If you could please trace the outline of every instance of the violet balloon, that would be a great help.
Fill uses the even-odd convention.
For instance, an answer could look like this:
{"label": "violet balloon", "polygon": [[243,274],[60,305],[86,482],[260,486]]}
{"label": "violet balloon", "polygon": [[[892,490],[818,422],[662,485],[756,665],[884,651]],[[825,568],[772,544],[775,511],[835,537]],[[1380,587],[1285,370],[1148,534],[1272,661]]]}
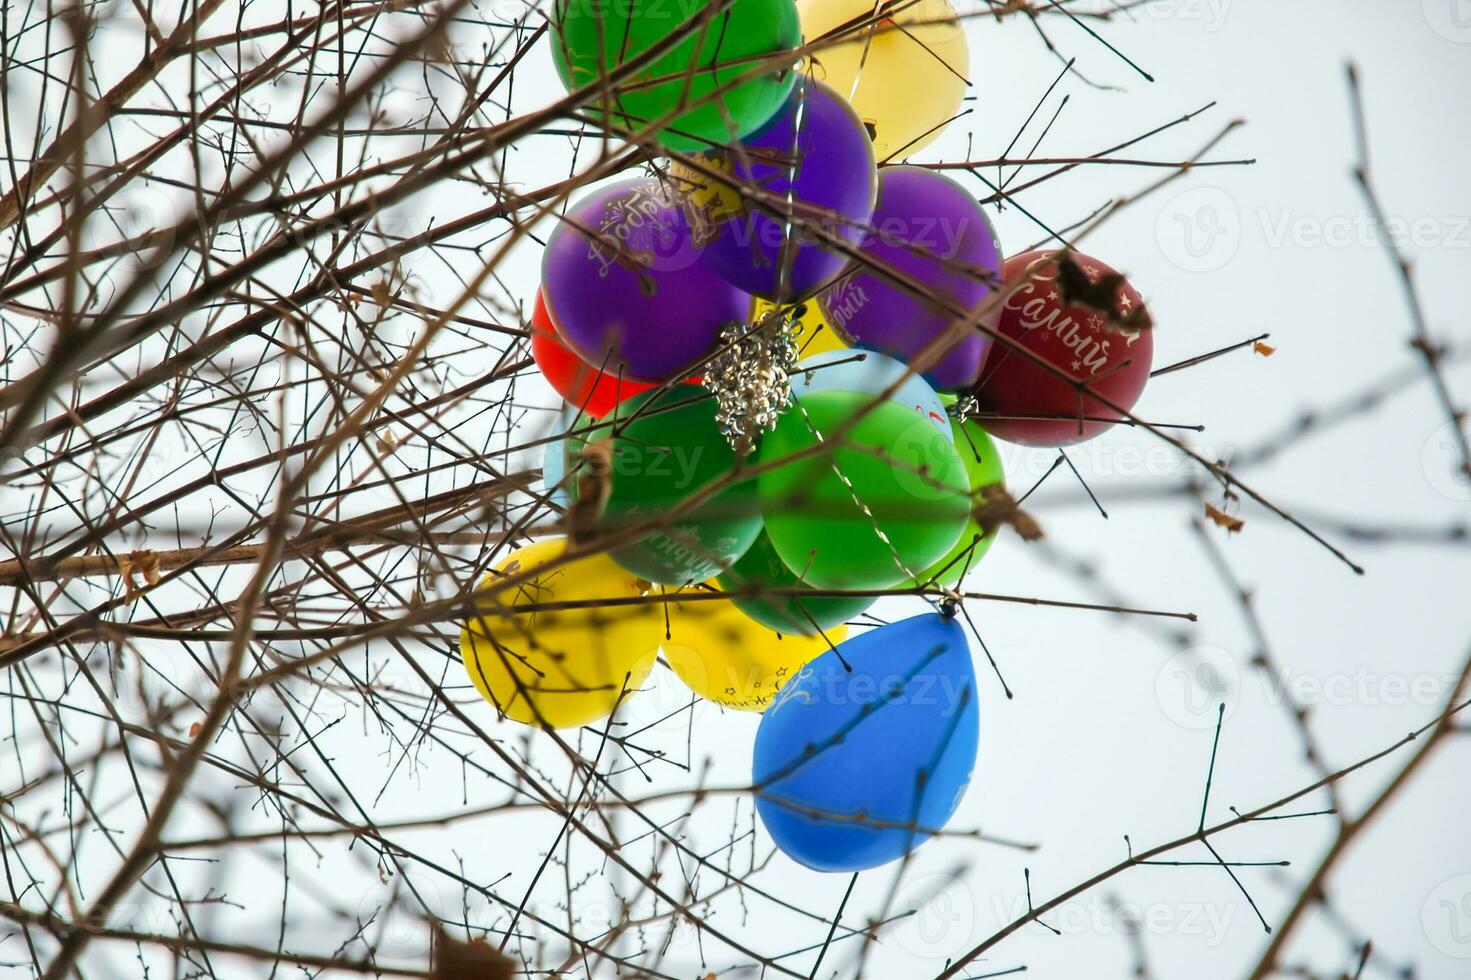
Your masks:
{"label": "violet balloon", "polygon": [[[735,145],[695,158],[705,170],[677,165],[671,170],[686,191],[694,218],[697,240],[708,240],[703,258],[724,278],[745,291],[776,302],[797,302],[827,284],[846,266],[849,257],[831,245],[832,237],[857,245],[874,210],[878,181],[873,146],[861,118],[839,94],[819,81],[802,79],[773,120]],[[776,214],[756,206],[737,187],[759,188]],[[706,170],[729,176],[734,183],[714,179]],[[788,215],[805,225],[788,224]]]}
{"label": "violet balloon", "polygon": [[702,263],[683,204],[659,181],[640,179],[616,183],[597,190],[571,208],[549,238],[543,259],[543,288],[551,317],[566,344],[593,367],[607,374],[643,381],[663,381],[679,374],[714,349],[723,325],[744,320],[751,298]]}
{"label": "violet balloon", "polygon": [[[942,175],[921,167],[897,166],[880,169],[878,198],[870,229],[860,248],[869,262],[920,285],[951,307],[973,311],[985,303],[999,285],[1001,261],[1000,246],[991,223],[974,197],[958,184]],[[849,343],[909,360],[958,319],[942,304],[861,264],[818,296],[818,304],[830,323]],[[961,390],[976,381],[991,339],[974,330],[950,347],[923,375],[941,390]],[[998,308],[977,322],[994,327],[1000,312]]]}

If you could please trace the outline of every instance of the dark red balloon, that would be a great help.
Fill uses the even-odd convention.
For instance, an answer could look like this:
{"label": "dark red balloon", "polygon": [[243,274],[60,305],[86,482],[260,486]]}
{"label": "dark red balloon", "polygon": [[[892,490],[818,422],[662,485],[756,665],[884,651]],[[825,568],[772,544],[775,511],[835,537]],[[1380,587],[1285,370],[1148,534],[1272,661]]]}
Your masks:
{"label": "dark red balloon", "polygon": [[532,330],[531,345],[532,357],[553,388],[570,404],[597,418],[605,417],[618,403],[657,386],[623,379],[599,371],[567,347],[558,336],[544,300],[542,290],[538,289],[530,325]]}
{"label": "dark red balloon", "polygon": [[[1146,386],[1152,366],[1153,338],[1140,294],[1108,265],[1088,256],[1073,252],[1071,261],[1088,279],[1073,286],[1073,305],[1064,305],[1057,263],[1045,263],[1007,299],[998,326],[1000,332],[1077,381],[1087,382],[1095,398],[1031,360],[1001,340],[994,343],[973,391],[982,414],[976,421],[997,438],[1026,445],[1061,446],[1082,442],[1108,429],[1123,416],[1098,398],[1130,411]],[[1003,280],[1008,287],[1021,279],[1029,265],[1050,253],[1037,251],[1014,255],[1003,262]],[[1094,293],[1087,298],[1094,306],[1080,304],[1078,290]],[[1115,323],[1099,307],[1112,304]]]}

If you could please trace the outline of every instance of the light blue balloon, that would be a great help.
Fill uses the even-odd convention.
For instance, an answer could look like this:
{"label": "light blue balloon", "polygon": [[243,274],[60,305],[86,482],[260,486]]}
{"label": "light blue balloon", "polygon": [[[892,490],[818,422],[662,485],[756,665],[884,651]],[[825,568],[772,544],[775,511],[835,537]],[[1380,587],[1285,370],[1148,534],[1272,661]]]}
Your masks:
{"label": "light blue balloon", "polygon": [[542,475],[544,487],[551,492],[549,499],[552,504],[565,510],[570,504],[569,487],[567,483],[567,471],[568,461],[577,451],[578,438],[566,439],[565,434],[575,426],[585,428],[595,420],[581,412],[574,406],[565,404],[555,420],[550,434],[563,437],[546,443],[543,448]]}
{"label": "light blue balloon", "polygon": [[[904,376],[907,367],[903,362],[882,353],[860,349],[841,349],[814,354],[800,361],[790,376],[792,392],[798,398],[810,392],[829,390],[861,392],[877,396],[886,391]],[[949,439],[952,435],[950,421],[938,394],[918,373],[904,380],[890,398],[914,410],[929,421]]]}
{"label": "light blue balloon", "polygon": [[929,613],[866,632],[817,657],[782,687],[760,722],[754,746],[753,771],[757,811],[776,846],[795,861],[819,871],[854,873],[904,857],[949,821],[968,787],[976,758],[979,737],[976,680],[966,639],[956,620]]}

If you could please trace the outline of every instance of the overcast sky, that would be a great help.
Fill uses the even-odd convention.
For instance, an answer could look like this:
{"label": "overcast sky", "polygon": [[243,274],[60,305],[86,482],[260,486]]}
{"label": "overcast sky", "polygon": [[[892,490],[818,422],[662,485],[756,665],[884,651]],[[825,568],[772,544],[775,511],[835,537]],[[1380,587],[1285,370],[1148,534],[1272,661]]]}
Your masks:
{"label": "overcast sky", "polygon": [[[1255,166],[1197,170],[1113,219],[1083,247],[1128,274],[1153,307],[1160,365],[1270,331],[1273,358],[1241,354],[1155,381],[1137,408],[1147,419],[1205,424],[1195,442],[1210,457],[1228,459],[1269,443],[1307,411],[1324,410],[1416,365],[1401,288],[1350,174],[1356,157],[1344,63],[1360,67],[1375,182],[1387,213],[1401,226],[1433,331],[1453,347],[1471,342],[1471,188],[1465,162],[1471,149],[1471,5],[1450,0],[1285,4],[1183,0],[1151,4],[1098,30],[1156,80],[1151,85],[1073,25],[1054,20],[1049,35],[1090,79],[1120,92],[1064,81],[1043,116],[1071,97],[1038,154],[1068,156],[1096,152],[1215,101],[1197,120],[1129,150],[1129,156],[1176,161],[1192,155],[1234,117],[1246,121],[1210,157],[1257,159]],[[1197,626],[1138,624],[1091,614],[978,603],[972,609],[1017,698],[1008,703],[982,668],[982,755],[973,785],[953,824],[1044,843],[1035,855],[950,841],[927,844],[899,893],[922,911],[882,947],[873,976],[920,977],[1025,908],[1022,867],[1031,867],[1034,898],[1047,897],[1123,857],[1125,833],[1139,846],[1187,833],[1197,822],[1216,707],[1198,681],[1224,678],[1227,712],[1211,810],[1214,818],[1272,800],[1312,779],[1280,698],[1250,665],[1256,643],[1189,526],[1198,503],[1133,497],[1192,473],[1148,437],[1115,431],[1071,454],[1110,514],[1104,521],[1064,471],[1033,498],[1049,535],[1046,550],[1003,539],[969,582],[972,589],[1060,598],[1100,598],[1063,566],[1082,560],[1130,604],[1199,613]],[[1277,460],[1242,471],[1249,484],[1314,525],[1368,569],[1360,578],[1300,533],[1248,502],[1240,536],[1209,535],[1255,598],[1280,674],[1311,717],[1332,767],[1356,761],[1432,717],[1471,641],[1471,578],[1465,546],[1379,546],[1350,540],[1335,524],[1432,529],[1467,520],[1471,488],[1452,477],[1448,432],[1427,384],[1413,383],[1369,415],[1293,445]],[[1471,744],[1452,743],[1363,837],[1328,886],[1337,910],[1393,964],[1415,960],[1423,978],[1471,976]],[[1052,917],[1062,939],[1034,926],[1003,944],[982,966],[995,971],[1026,963],[1034,977],[1126,976],[1132,961],[1103,901],[1113,894],[1143,913],[1146,950],[1158,977],[1233,977],[1248,970],[1268,938],[1241,894],[1218,868],[1150,868],[1119,878]],[[971,20],[974,157],[997,157],[1059,68],[1026,23]],[[1234,860],[1291,860],[1291,868],[1240,872],[1269,924],[1277,920],[1329,841],[1330,825],[1310,818],[1233,831],[1222,853]],[[1159,171],[1094,166],[1042,186],[1021,198],[1026,210],[1056,228],[1156,179]],[[1325,919],[1310,919],[1285,959],[1336,972],[1349,966],[1347,946]],[[776,860],[769,875],[788,893],[834,909],[846,882]],[[996,220],[1004,247],[1013,252],[1044,236],[1026,216],[1009,207]],[[1051,464],[1051,454],[1014,452],[1007,455],[1013,488],[1026,486]],[[1381,784],[1393,760],[1345,783],[1351,807]],[[956,127],[924,157],[964,160],[967,134]],[[862,877],[855,902],[879,903],[891,879],[880,870]],[[1471,370],[1450,371],[1463,404],[1471,400]],[[771,926],[807,936],[805,924],[776,915]],[[748,738],[754,717],[722,722]],[[897,601],[879,610],[896,617],[919,609]],[[724,737],[700,728],[709,752]],[[958,863],[970,864],[962,881],[946,877]]]}
{"label": "overcast sky", "polygon": [[[1452,349],[1471,345],[1471,101],[1471,3],[1466,0],[1159,0],[1092,26],[1154,81],[1061,16],[1045,20],[1059,60],[1025,19],[968,18],[974,110],[919,158],[950,161],[999,157],[1070,56],[1080,74],[1062,80],[1037,118],[1048,119],[1068,99],[1037,155],[1089,156],[1215,103],[1192,120],[1123,151],[1131,159],[1181,162],[1237,119],[1244,121],[1206,156],[1255,164],[1196,169],[1129,206],[1080,246],[1129,276],[1152,308],[1159,366],[1269,332],[1273,357],[1243,352],[1154,380],[1136,410],[1157,423],[1204,425],[1188,439],[1207,458],[1241,462],[1240,477],[1365,566],[1364,575],[1253,502],[1207,498],[1245,521],[1240,534],[1195,529],[1203,503],[1171,491],[1201,472],[1148,434],[1115,430],[1069,453],[1108,517],[1064,467],[1027,502],[1048,536],[1033,546],[1007,532],[966,584],[973,591],[1197,613],[1197,623],[977,600],[969,609],[1015,696],[1009,701],[977,649],[982,733],[978,769],[952,827],[1040,845],[1033,853],[975,840],[937,839],[919,849],[888,909],[912,911],[872,952],[865,975],[896,980],[925,977],[1026,909],[1023,868],[1039,903],[1125,857],[1196,828],[1219,704],[1226,707],[1208,819],[1266,804],[1315,780],[1282,692],[1304,707],[1330,769],[1354,763],[1436,716],[1471,642],[1471,554],[1442,533],[1471,516],[1471,483],[1454,477],[1450,431],[1409,342],[1413,326],[1395,269],[1350,174],[1357,154],[1344,63],[1360,66],[1374,183],[1416,277],[1431,331]],[[1412,962],[1425,980],[1471,977],[1471,738],[1449,743],[1370,827],[1327,883],[1335,916],[1310,916],[1284,957],[1328,976],[1351,967],[1351,941],[1371,937],[1378,955],[1366,977]],[[1218,866],[1132,869],[1044,918],[1055,931],[1028,926],[971,967],[975,975],[1027,965],[1029,977],[1127,977],[1133,954],[1109,900],[1132,910],[1155,978],[1242,977],[1270,938],[1240,890]],[[397,749],[357,718],[319,737],[343,782],[381,823],[498,801],[506,788],[467,772],[454,755],[426,747],[383,788]],[[625,715],[640,741],[723,787],[747,785],[757,716],[700,705],[660,666]],[[552,814],[527,813],[399,834],[429,857],[518,897],[562,825]],[[1044,183],[993,215],[1005,251],[1016,252],[1171,173],[1168,169],[1090,165]],[[1237,872],[1268,924],[1277,925],[1332,837],[1331,819],[1310,817],[1237,828],[1217,840],[1227,860],[1292,864]],[[210,906],[204,918],[244,941],[276,942],[281,868],[265,849],[241,850],[197,874],[227,883],[243,907]],[[379,878],[371,856],[333,843],[317,852],[293,850],[292,887],[369,915],[399,883]],[[828,927],[757,896],[723,896],[707,913],[711,923],[769,953],[821,945]],[[702,853],[752,829],[748,796],[714,798],[682,824],[683,799],[647,808]],[[777,854],[751,882],[790,903],[830,916],[849,879],[805,870]],[[615,911],[619,877],[590,845],[571,846],[580,934]],[[569,141],[543,136],[507,153],[507,179],[535,187],[569,171]],[[690,977],[741,965],[739,956],[681,926],[663,968]],[[501,304],[530,304],[539,278],[540,247],[528,239],[500,271]],[[545,44],[517,71],[515,109],[532,109],[561,94]],[[484,205],[459,183],[418,198],[394,216],[422,224]],[[893,868],[861,875],[842,922],[860,927],[895,888]],[[425,304],[450,303],[463,283],[423,255],[411,270]],[[619,777],[630,795],[688,786],[695,776],[665,763]],[[1005,450],[1012,491],[1024,491],[1054,463],[1052,452]],[[1308,412],[1324,419],[1370,390],[1386,392],[1374,408],[1300,439],[1291,434]],[[519,434],[545,433],[558,403],[533,377],[518,383],[518,401],[537,405]],[[1352,813],[1392,774],[1403,753],[1354,775],[1341,788]],[[1213,557],[1253,595],[1275,677],[1252,666],[1261,643]],[[424,930],[405,918],[382,935],[385,956],[421,957]],[[322,945],[321,919],[294,897],[287,934],[301,949]],[[462,892],[427,871],[414,883],[441,915],[459,916]],[[531,898],[533,910],[563,920],[561,871]],[[477,700],[474,717],[500,739],[527,737]],[[737,864],[772,851],[760,827],[734,849]],[[1471,361],[1447,367],[1450,387],[1471,405]],[[196,810],[175,820],[173,837],[219,830]],[[928,609],[918,600],[888,600],[872,611],[893,620]],[[423,98],[408,78],[385,103],[390,117]],[[506,910],[471,901],[472,924],[504,927]],[[851,976],[850,943],[837,942],[822,969]],[[566,774],[549,743],[534,750],[550,780]],[[200,777],[199,796],[239,788],[208,772]],[[387,491],[357,497],[363,510],[398,503]],[[385,655],[386,681],[419,682]],[[663,941],[657,932],[624,938],[625,951]],[[642,865],[655,845],[645,837],[627,850]],[[182,656],[177,645],[139,646],[159,658]],[[616,824],[626,839],[647,833],[625,815]],[[238,817],[274,827],[264,808]],[[104,954],[131,969],[127,948]],[[489,365],[456,363],[467,378]],[[1327,805],[1314,794],[1297,811]],[[1017,144],[1030,150],[1037,123]],[[809,952],[788,962],[810,970]]]}
{"label": "overcast sky", "polygon": [[[1148,5],[1096,29],[1156,79],[1152,84],[1073,24],[1052,17],[1049,36],[1093,83],[1064,79],[1039,118],[1069,99],[1038,153],[1065,157],[1096,153],[1215,102],[1195,120],[1128,149],[1134,159],[1189,159],[1233,119],[1245,120],[1208,158],[1257,160],[1256,165],[1196,170],[1104,224],[1082,247],[1127,274],[1152,306],[1161,366],[1269,331],[1274,357],[1242,353],[1155,381],[1137,408],[1145,418],[1207,427],[1190,439],[1209,458],[1233,459],[1272,444],[1307,412],[1327,410],[1402,375],[1383,405],[1241,471],[1249,484],[1314,526],[1368,570],[1361,578],[1309,538],[1247,501],[1242,533],[1208,535],[1255,600],[1280,677],[1311,718],[1331,767],[1355,762],[1433,717],[1471,640],[1465,546],[1354,542],[1340,525],[1431,531],[1466,519],[1471,488],[1453,478],[1447,429],[1408,344],[1412,329],[1399,283],[1351,177],[1355,152],[1344,64],[1360,65],[1376,183],[1388,214],[1402,225],[1432,329],[1452,345],[1471,341],[1463,313],[1471,296],[1471,202],[1465,164],[1471,145],[1471,11],[1448,0],[1284,4],[1182,0]],[[1267,803],[1313,780],[1278,690],[1249,665],[1257,644],[1193,529],[1200,502],[1150,494],[1199,473],[1147,435],[1116,431],[1070,453],[1110,516],[1105,520],[1064,470],[1032,498],[1049,537],[1042,547],[1002,539],[968,583],[973,590],[1197,612],[1198,625],[978,602],[971,611],[1017,697],[1009,702],[982,667],[980,764],[953,826],[1043,845],[1035,854],[950,839],[921,848],[890,910],[918,909],[872,954],[871,976],[924,977],[1025,909],[1024,866],[1039,902],[1122,858],[1126,833],[1138,847],[1184,835],[1197,823],[1218,702],[1227,706],[1210,816]],[[1414,959],[1426,979],[1450,980],[1471,974],[1471,842],[1465,831],[1471,745],[1451,744],[1366,834],[1328,885],[1337,911],[1394,966]],[[1062,938],[1034,925],[1006,941],[975,972],[1028,965],[1031,977],[1127,976],[1131,948],[1105,903],[1114,896],[1139,915],[1155,977],[1242,976],[1269,939],[1250,906],[1222,870],[1196,867],[1136,869],[1048,917]],[[1024,20],[969,19],[975,110],[922,155],[923,160],[999,157],[1061,67]],[[1331,838],[1328,820],[1307,818],[1236,830],[1221,842],[1231,860],[1293,862],[1288,869],[1244,868],[1239,874],[1269,923],[1277,922]],[[744,784],[757,717],[698,705],[641,736],[695,767],[710,759],[713,784]],[[1048,227],[1065,227],[1169,171],[1098,165],[1028,190],[1018,203]],[[426,834],[411,838],[431,851],[464,853],[486,880],[536,861],[557,828],[543,819],[498,820],[480,848]],[[826,926],[755,900],[721,905],[712,921],[773,951],[821,943]],[[757,883],[811,910],[836,910],[847,878],[812,873],[776,855]],[[1300,930],[1286,960],[1342,971],[1352,956],[1340,932],[1314,917]],[[687,695],[662,667],[628,710],[634,728],[677,710]],[[844,918],[855,925],[882,905],[894,876],[882,869],[862,876]],[[1015,252],[1045,237],[1034,218],[1011,206],[994,215],[1004,248]],[[728,840],[732,808],[716,806],[683,827],[691,846]],[[512,154],[511,172],[533,180],[567,166],[565,147]],[[1005,456],[1013,489],[1025,489],[1053,463],[1051,453],[1011,450]],[[526,247],[504,277],[514,298],[530,304],[541,255]],[[530,107],[557,91],[546,57],[518,79],[518,106]],[[687,928],[676,936],[667,966],[693,972],[702,965],[700,944]],[[1393,760],[1347,781],[1344,797],[1355,806],[1390,774]],[[893,600],[873,610],[890,619],[924,611],[923,603]],[[740,962],[707,941],[703,961],[717,971]],[[1451,369],[1452,386],[1471,393],[1471,370]],[[424,813],[425,798],[380,804]],[[824,968],[852,969],[838,945]],[[455,772],[442,803],[459,799]]]}

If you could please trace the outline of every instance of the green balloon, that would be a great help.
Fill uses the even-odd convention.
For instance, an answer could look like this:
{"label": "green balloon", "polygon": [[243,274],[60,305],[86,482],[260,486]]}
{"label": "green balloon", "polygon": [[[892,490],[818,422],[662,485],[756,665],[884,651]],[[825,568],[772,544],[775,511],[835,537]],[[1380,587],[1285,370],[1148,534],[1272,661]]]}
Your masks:
{"label": "green balloon", "polygon": [[890,401],[873,406],[873,395],[841,391],[817,391],[798,398],[760,445],[758,489],[767,531],[774,549],[789,568],[804,570],[804,580],[815,588],[878,589],[917,584],[914,575],[944,555],[960,538],[968,516],[968,487],[962,462],[953,442],[911,408]]}
{"label": "green balloon", "polygon": [[[611,450],[611,491],[602,517],[610,530],[664,516],[732,473],[738,458],[715,424],[716,401],[707,389],[696,385],[680,385],[665,391],[644,393],[619,405],[607,423],[614,435]],[[761,530],[761,520],[753,479],[734,482],[643,539],[609,551],[610,556],[625,569],[652,582],[675,585],[703,582],[728,568],[747,551]]]}
{"label": "green balloon", "polygon": [[[662,145],[677,151],[698,152],[734,142],[765,124],[783,105],[795,81],[795,62],[762,61],[762,57],[796,49],[802,38],[795,0],[734,0],[703,27],[695,27],[674,46],[632,77],[612,87],[610,105],[595,106],[607,125],[638,131],[684,104],[693,104],[658,132]],[[711,0],[675,4],[664,0],[557,0],[552,21],[554,62],[561,79],[570,91],[595,82],[608,71],[648,50],[702,12]]]}
{"label": "green balloon", "polygon": [[[772,596],[757,595],[732,598],[733,603],[750,618],[779,633],[814,636],[820,630],[827,630],[858,616],[877,600],[872,596]],[[753,589],[803,589],[804,585],[797,575],[783,562],[764,530],[746,553],[729,571],[716,578],[721,590],[731,592]]]}
{"label": "green balloon", "polygon": [[990,549],[996,535],[995,531],[987,535],[974,516],[974,506],[984,500],[982,490],[991,486],[1005,487],[1005,476],[996,446],[989,434],[974,421],[959,422],[952,420],[951,424],[956,446],[968,478],[967,504],[971,509],[971,515],[959,540],[950,552],[920,575],[921,582],[934,582],[947,588],[955,588],[966,574],[977,565]]}

